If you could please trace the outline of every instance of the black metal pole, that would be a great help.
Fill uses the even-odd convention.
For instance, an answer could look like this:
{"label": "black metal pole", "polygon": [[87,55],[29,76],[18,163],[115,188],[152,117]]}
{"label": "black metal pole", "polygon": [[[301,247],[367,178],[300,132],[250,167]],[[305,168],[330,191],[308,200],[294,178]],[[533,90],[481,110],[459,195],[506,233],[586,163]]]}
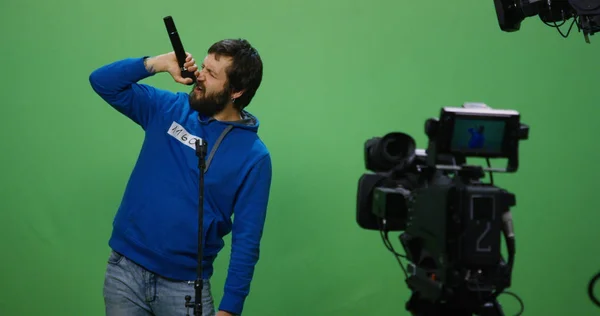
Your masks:
{"label": "black metal pole", "polygon": [[196,154],[198,157],[199,179],[199,194],[198,217],[198,246],[197,269],[197,277],[194,284],[195,292],[195,299],[193,303],[190,302],[191,298],[189,295],[185,297],[186,303],[186,307],[193,307],[194,311],[193,315],[198,316],[202,316],[202,291],[203,287],[202,270],[203,246],[203,215],[204,211],[203,207],[204,203],[204,182],[205,160],[207,149],[207,144],[204,140],[196,139]]}

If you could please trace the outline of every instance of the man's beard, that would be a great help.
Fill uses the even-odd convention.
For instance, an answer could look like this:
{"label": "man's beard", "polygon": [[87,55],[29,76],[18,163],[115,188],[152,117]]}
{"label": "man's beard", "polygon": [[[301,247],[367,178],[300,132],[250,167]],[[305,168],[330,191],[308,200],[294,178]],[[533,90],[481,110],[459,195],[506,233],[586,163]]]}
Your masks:
{"label": "man's beard", "polygon": [[205,116],[212,117],[217,114],[224,110],[225,107],[229,101],[230,95],[230,89],[226,86],[221,92],[217,93],[213,93],[207,94],[204,86],[200,86],[203,92],[196,91],[196,86],[200,84],[196,83],[192,89],[189,94],[189,102],[192,109]]}

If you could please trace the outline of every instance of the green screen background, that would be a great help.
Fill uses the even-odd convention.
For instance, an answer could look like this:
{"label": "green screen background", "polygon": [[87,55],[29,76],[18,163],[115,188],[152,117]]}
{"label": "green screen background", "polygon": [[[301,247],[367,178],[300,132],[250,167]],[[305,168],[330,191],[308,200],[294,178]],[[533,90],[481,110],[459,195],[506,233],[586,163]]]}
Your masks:
{"label": "green screen background", "polygon": [[[512,289],[525,300],[525,315],[598,314],[585,293],[588,280],[600,267],[597,250],[598,207],[594,184],[599,172],[593,166],[600,158],[595,142],[597,133],[600,38],[593,38],[590,46],[575,29],[567,40],[535,18],[524,21],[521,32],[506,34],[498,29],[493,1],[281,1],[267,0],[245,1],[42,1],[20,0],[0,3],[2,38],[2,81],[0,115],[1,154],[0,159],[0,249],[2,253],[0,315],[103,315],[102,287],[111,223],[143,139],[142,130],[101,101],[90,88],[87,75],[97,67],[121,58],[164,53],[172,49],[161,18],[173,15],[186,49],[200,58],[212,42],[229,37],[247,37],[259,50],[265,62],[264,82],[249,110],[262,119],[260,134],[272,152],[274,168],[273,190],[260,261],[245,310],[245,315],[408,315],[403,306],[409,295],[400,268],[376,232],[359,229],[355,221],[356,182],[363,170],[363,141],[395,130],[412,134],[421,148],[425,145],[424,120],[438,115],[440,106],[459,106],[466,101],[482,101],[493,107],[517,109],[531,128],[531,139],[521,144],[520,169],[516,174],[495,176],[496,184],[516,193],[518,203],[513,212],[517,235],[517,256]],[[220,300],[229,254],[229,237],[225,249],[217,260],[213,285],[216,301]],[[167,75],[158,75],[145,82],[173,90],[189,89],[176,83]],[[519,306],[511,296],[500,296],[507,315],[514,315]],[[391,235],[397,248],[397,234]]]}

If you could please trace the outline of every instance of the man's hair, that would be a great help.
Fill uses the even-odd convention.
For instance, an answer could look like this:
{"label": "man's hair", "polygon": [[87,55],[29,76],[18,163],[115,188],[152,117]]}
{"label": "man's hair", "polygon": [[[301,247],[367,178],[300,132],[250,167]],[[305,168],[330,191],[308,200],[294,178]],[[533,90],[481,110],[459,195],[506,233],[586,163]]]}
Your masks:
{"label": "man's hair", "polygon": [[252,47],[248,41],[243,39],[224,39],[213,44],[208,50],[208,54],[214,54],[217,59],[222,56],[228,57],[232,57],[232,64],[226,69],[229,91],[236,92],[245,90],[243,94],[234,101],[234,106],[241,110],[246,107],[250,103],[261,83],[263,71],[263,66],[261,58],[256,49]]}

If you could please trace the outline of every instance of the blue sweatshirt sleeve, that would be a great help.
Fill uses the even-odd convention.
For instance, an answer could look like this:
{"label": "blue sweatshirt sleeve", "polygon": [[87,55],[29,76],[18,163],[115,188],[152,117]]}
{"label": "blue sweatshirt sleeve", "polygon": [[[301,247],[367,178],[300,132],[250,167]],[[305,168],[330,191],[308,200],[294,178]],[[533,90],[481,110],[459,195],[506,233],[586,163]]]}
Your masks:
{"label": "blue sweatshirt sleeve", "polygon": [[94,70],[89,76],[89,80],[93,90],[105,101],[114,108],[145,129],[153,117],[158,113],[169,111],[169,107],[175,104],[176,94],[169,91],[163,90],[147,85],[136,83],[141,80],[153,76],[153,73],[148,72],[144,65],[144,57],[138,58],[129,58],[117,61]]}
{"label": "blue sweatshirt sleeve", "polygon": [[259,259],[260,241],[262,237],[270,191],[272,173],[271,156],[267,154],[253,167],[241,189],[234,207],[234,219],[232,229],[232,246],[229,267],[224,289],[224,294],[219,309],[237,315],[241,314],[245,300],[249,293],[251,281],[253,277],[255,266]]}

